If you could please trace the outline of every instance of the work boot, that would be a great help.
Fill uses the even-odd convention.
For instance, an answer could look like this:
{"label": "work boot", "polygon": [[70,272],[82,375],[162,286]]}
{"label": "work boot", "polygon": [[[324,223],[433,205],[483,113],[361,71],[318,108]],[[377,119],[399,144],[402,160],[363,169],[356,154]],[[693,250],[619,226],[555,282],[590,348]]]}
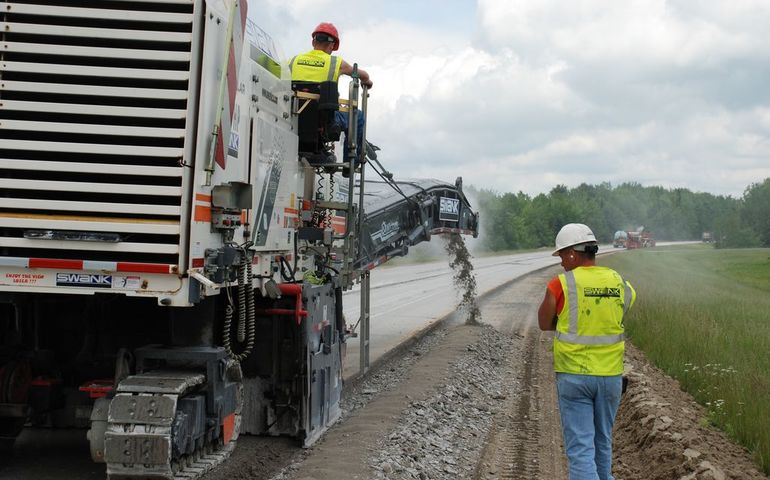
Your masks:
{"label": "work boot", "polygon": [[366,155],[369,159],[373,160],[377,160],[377,156],[376,151],[380,150],[380,147],[377,146],[373,144],[367,140],[366,143]]}

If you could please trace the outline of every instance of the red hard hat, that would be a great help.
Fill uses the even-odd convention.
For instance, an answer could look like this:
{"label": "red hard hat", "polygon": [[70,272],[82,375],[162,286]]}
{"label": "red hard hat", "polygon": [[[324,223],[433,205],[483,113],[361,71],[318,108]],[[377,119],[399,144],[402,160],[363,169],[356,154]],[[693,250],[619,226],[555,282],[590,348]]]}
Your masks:
{"label": "red hard hat", "polygon": [[312,34],[313,37],[318,33],[324,33],[333,37],[334,39],[333,51],[338,50],[339,46],[339,35],[337,30],[335,26],[331,23],[325,22],[321,22],[315,29]]}

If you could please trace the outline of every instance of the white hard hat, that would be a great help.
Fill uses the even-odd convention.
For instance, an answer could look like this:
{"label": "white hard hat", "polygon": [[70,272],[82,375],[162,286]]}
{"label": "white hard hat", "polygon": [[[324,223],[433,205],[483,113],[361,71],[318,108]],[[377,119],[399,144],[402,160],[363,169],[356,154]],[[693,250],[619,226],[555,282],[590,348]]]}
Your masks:
{"label": "white hard hat", "polygon": [[559,251],[566,248],[581,244],[596,244],[596,239],[593,233],[589,227],[583,224],[575,223],[569,223],[571,224],[564,225],[556,236],[555,245],[556,249],[552,254],[552,256],[558,256]]}

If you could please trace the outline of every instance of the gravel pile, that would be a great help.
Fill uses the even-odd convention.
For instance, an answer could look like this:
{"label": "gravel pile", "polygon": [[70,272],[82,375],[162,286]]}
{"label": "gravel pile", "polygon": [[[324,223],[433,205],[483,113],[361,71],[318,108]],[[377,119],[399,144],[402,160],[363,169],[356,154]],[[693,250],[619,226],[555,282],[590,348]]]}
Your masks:
{"label": "gravel pile", "polygon": [[510,392],[518,390],[514,384],[511,357],[514,351],[514,339],[484,324],[478,343],[468,346],[467,351],[450,366],[449,375],[432,396],[424,401],[412,401],[403,413],[398,425],[378,447],[368,462],[377,474],[375,478],[400,479],[446,479],[469,478],[473,476],[495,413],[500,410]]}
{"label": "gravel pile", "polygon": [[[412,366],[419,358],[427,353],[447,336],[447,329],[439,328],[423,336],[403,354],[379,364],[367,373],[363,379],[354,381],[344,389],[343,397],[340,402],[341,416],[337,423],[339,425],[358,410],[364,407],[379,394],[398,388]],[[298,451],[291,462],[272,476],[269,480],[286,480],[294,478],[296,472],[306,457],[312,453],[312,449]]]}
{"label": "gravel pile", "polygon": [[340,406],[342,413],[341,420],[364,406],[379,393],[394,389],[402,381],[413,364],[423,355],[430,351],[434,346],[442,341],[447,334],[447,330],[442,327],[420,338],[404,355],[387,362],[382,366],[371,371],[359,382],[355,382],[344,394],[340,402]]}

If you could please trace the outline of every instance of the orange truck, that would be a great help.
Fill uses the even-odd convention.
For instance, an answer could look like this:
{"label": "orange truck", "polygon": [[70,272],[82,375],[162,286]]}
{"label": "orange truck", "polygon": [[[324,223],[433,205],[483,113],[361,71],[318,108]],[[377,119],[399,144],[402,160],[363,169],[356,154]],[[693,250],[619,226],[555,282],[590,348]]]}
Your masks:
{"label": "orange truck", "polygon": [[656,243],[654,236],[651,232],[645,231],[643,228],[638,231],[629,231],[625,233],[627,233],[626,248],[629,249],[653,247],[657,244]]}

